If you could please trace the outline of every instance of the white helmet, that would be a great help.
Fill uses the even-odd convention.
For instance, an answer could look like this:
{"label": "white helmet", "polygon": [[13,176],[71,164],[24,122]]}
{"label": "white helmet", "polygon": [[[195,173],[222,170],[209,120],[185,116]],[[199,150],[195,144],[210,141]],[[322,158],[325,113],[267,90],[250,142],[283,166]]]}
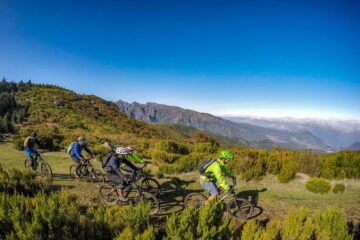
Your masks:
{"label": "white helmet", "polygon": [[122,154],[123,155],[127,154],[127,150],[126,149],[122,147],[117,147],[119,148],[116,148],[115,152],[118,154]]}

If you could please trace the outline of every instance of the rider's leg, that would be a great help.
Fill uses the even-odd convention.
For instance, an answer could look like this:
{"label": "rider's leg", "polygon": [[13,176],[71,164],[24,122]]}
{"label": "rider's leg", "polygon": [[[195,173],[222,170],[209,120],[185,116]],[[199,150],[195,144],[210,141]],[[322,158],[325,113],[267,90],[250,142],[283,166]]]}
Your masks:
{"label": "rider's leg", "polygon": [[71,158],[74,162],[76,166],[75,170],[75,174],[76,178],[79,178],[80,176],[79,170],[81,166],[81,164],[80,159],[79,159],[76,157],[72,155],[71,154]]}
{"label": "rider's leg", "polygon": [[119,174],[107,172],[106,175],[108,179],[112,182],[116,183],[120,188],[119,190],[121,191],[118,191],[120,195],[120,199],[122,200],[126,200],[123,195],[124,181],[124,179],[118,175]]}
{"label": "rider's leg", "polygon": [[200,179],[200,183],[206,191],[208,191],[210,195],[208,198],[207,202],[214,200],[219,195],[219,191],[215,183],[211,181],[207,181],[203,179]]}
{"label": "rider's leg", "polygon": [[24,149],[24,150],[28,159],[30,160],[32,169],[35,171],[36,171],[36,162],[35,164],[34,160],[31,155],[31,151],[27,148]]}

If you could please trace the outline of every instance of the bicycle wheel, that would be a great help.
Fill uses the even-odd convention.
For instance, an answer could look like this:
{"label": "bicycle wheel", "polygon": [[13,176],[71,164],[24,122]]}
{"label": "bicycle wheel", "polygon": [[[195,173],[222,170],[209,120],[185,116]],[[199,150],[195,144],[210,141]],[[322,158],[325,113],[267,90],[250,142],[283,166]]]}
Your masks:
{"label": "bicycle wheel", "polygon": [[158,199],[152,194],[148,192],[144,192],[137,194],[137,195],[134,200],[134,203],[135,205],[141,202],[143,202],[150,205],[150,215],[154,215],[158,213],[160,209],[160,204]]}
{"label": "bicycle wheel", "polygon": [[141,185],[141,189],[144,191],[149,192],[155,196],[157,196],[157,198],[160,194],[160,184],[155,179],[151,178],[146,178],[142,180]]}
{"label": "bicycle wheel", "polygon": [[105,179],[103,173],[99,170],[94,170],[90,172],[88,176],[89,176],[89,179],[92,184],[96,187],[100,187],[101,184],[105,182]]}
{"label": "bicycle wheel", "polygon": [[207,199],[208,198],[204,195],[200,193],[190,193],[185,197],[184,202],[185,207],[192,207],[199,208],[203,206]]}
{"label": "bicycle wheel", "polygon": [[24,163],[25,167],[26,168],[30,168],[28,169],[32,170],[32,164],[30,159],[26,159]]}
{"label": "bicycle wheel", "polygon": [[230,215],[239,219],[246,220],[250,218],[252,216],[253,212],[253,206],[248,200],[241,198],[235,198],[229,202],[226,206],[227,210]]}
{"label": "bicycle wheel", "polygon": [[41,171],[41,176],[44,178],[52,179],[52,170],[49,164],[43,161],[41,161],[40,169]]}
{"label": "bicycle wheel", "polygon": [[113,206],[111,205],[115,205],[118,201],[119,194],[115,188],[109,184],[101,184],[99,188],[99,194],[101,201],[102,201],[108,205]]}

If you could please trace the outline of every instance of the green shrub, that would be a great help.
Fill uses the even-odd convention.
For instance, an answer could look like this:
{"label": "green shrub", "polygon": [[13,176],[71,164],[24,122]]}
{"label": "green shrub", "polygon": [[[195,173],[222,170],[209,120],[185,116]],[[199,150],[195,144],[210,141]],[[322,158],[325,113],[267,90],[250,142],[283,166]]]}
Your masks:
{"label": "green shrub", "polygon": [[281,233],[282,239],[293,240],[301,239],[306,240],[311,238],[313,234],[314,230],[313,222],[310,216],[310,212],[309,209],[305,208],[301,208],[297,211],[293,209],[288,213],[283,223],[282,230],[281,228]]}
{"label": "green shrub", "polygon": [[325,211],[321,212],[319,211],[315,212],[314,223],[316,239],[320,239],[343,240],[349,240],[353,239],[351,235],[348,232],[347,220],[345,218],[343,210],[340,210],[334,207],[328,207]]}
{"label": "green shrub", "polygon": [[183,212],[178,214],[174,214],[167,220],[166,225],[166,235],[165,239],[231,239],[235,239],[235,233],[234,220],[223,216],[223,211],[221,203],[214,201],[212,201],[203,208],[202,209],[186,208]]}
{"label": "green shrub", "polygon": [[286,183],[295,178],[296,172],[296,168],[295,161],[292,159],[288,159],[284,161],[283,161],[281,165],[281,169],[279,174],[277,178],[278,178],[279,182],[284,183]]}
{"label": "green shrub", "polygon": [[0,224],[0,239],[78,239],[81,230],[80,225],[80,220],[79,207],[76,200],[67,192],[63,191],[59,193],[50,195],[42,193],[33,198],[28,198],[23,195],[16,194],[11,197],[4,193],[0,193],[0,207],[1,211]]}
{"label": "green shrub", "polygon": [[341,183],[337,183],[339,184],[335,184],[333,188],[333,192],[336,193],[343,193],[345,190],[345,185]]}
{"label": "green shrub", "polygon": [[320,178],[313,178],[306,182],[306,185],[305,185],[308,190],[315,193],[322,193],[320,194],[328,193],[331,188],[331,186],[330,182],[324,179]]}
{"label": "green shrub", "polygon": [[184,155],[189,154],[189,150],[186,146],[171,140],[161,140],[156,143],[155,147],[157,150],[164,151],[167,153],[180,154]]}
{"label": "green shrub", "polygon": [[254,220],[248,221],[248,222],[244,224],[241,234],[241,239],[244,240],[273,240],[278,239],[280,227],[280,223],[279,219],[275,218],[275,219],[270,221],[268,225],[264,228]]}
{"label": "green shrub", "polygon": [[40,192],[48,189],[50,182],[45,181],[41,181],[36,178],[36,174],[26,169],[22,170],[12,168],[7,171],[4,170],[0,163],[0,192],[4,192],[11,195],[17,193],[19,193],[28,196],[33,196]]}
{"label": "green shrub", "polygon": [[152,159],[154,159],[154,160],[166,163],[173,163],[179,159],[181,155],[172,153],[166,153],[165,151],[153,150],[152,153]]}

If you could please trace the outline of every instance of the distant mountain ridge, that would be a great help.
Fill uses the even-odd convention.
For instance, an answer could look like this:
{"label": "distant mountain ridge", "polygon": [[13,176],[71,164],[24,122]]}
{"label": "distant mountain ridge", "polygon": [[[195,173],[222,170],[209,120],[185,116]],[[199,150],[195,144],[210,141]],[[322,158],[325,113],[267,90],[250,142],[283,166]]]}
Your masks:
{"label": "distant mountain ridge", "polygon": [[360,142],[356,142],[351,145],[345,148],[345,150],[360,151]]}
{"label": "distant mountain ridge", "polygon": [[256,126],[246,123],[238,123],[218,117],[206,113],[202,113],[174,106],[152,103],[141,104],[136,102],[130,103],[119,100],[117,104],[120,110],[135,119],[146,122],[154,122],[184,124],[198,129],[231,138],[253,146],[264,147],[264,145],[268,146],[271,148],[278,146],[295,149],[301,149],[310,148],[325,151],[330,151],[335,150],[320,139],[316,137],[307,131],[292,132],[267,128]]}
{"label": "distant mountain ridge", "polygon": [[258,126],[280,130],[293,131],[293,132],[305,130],[311,132],[315,136],[323,140],[327,143],[339,149],[345,148],[355,142],[360,142],[360,121],[354,120],[336,120],[320,119],[316,119],[304,118],[306,119],[285,117],[279,118],[259,117],[249,116],[220,116],[226,119],[236,122],[243,123],[247,123]]}

